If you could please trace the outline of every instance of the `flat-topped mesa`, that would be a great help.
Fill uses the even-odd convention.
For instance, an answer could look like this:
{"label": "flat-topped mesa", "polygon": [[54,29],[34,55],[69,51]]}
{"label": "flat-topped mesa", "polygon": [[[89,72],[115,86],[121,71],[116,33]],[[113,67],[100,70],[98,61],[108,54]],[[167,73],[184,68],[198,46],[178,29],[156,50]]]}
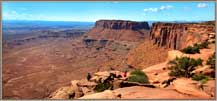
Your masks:
{"label": "flat-topped mesa", "polygon": [[215,32],[215,22],[213,21],[208,21],[210,22],[196,23],[165,23],[157,22],[159,23],[154,23],[151,29],[150,36],[150,40],[151,38],[154,42],[154,44],[156,44],[159,46],[166,46],[167,48],[178,49],[182,49],[190,45],[192,45],[195,43],[197,43],[205,41],[209,39],[209,34]]}
{"label": "flat-topped mesa", "polygon": [[116,20],[98,20],[100,21],[96,21],[95,27],[99,27],[111,29],[124,29],[135,30],[144,29],[148,29],[146,30],[150,29],[148,23],[146,22],[140,22],[132,21]]}
{"label": "flat-topped mesa", "polygon": [[134,21],[116,20],[98,20],[100,21],[96,21],[95,25],[86,35],[87,38],[94,39],[103,39],[110,40],[127,41],[135,42],[139,41],[144,40],[144,36],[146,38],[148,38],[149,32],[150,27],[149,26],[147,22],[138,22]]}

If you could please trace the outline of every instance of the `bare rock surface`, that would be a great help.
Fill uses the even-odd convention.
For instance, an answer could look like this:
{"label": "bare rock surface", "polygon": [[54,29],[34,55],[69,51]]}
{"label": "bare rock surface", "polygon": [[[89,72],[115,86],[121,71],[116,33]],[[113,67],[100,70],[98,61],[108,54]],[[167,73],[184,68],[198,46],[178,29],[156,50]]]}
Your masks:
{"label": "bare rock surface", "polygon": [[211,96],[203,91],[202,90],[200,87],[198,82],[196,81],[190,80],[192,79],[184,78],[178,78],[173,82],[174,88],[174,89],[181,93],[190,95],[195,96],[199,98],[211,98]]}
{"label": "bare rock surface", "polygon": [[215,85],[216,81],[214,80],[211,80],[207,81],[204,85],[203,90],[212,97],[216,96],[215,95],[215,91],[216,89]]}
{"label": "bare rock surface", "polygon": [[71,87],[63,87],[61,88],[60,88],[51,95],[51,99],[72,99],[72,98],[75,94],[75,90]]}
{"label": "bare rock surface", "polygon": [[100,93],[96,93],[88,95],[78,98],[79,99],[118,99],[118,95],[116,95],[113,91],[109,90],[107,90],[105,91]]}
{"label": "bare rock surface", "polygon": [[150,88],[138,86],[132,86],[134,87],[130,87],[120,88],[113,91],[106,91],[99,93],[89,95],[85,96],[84,96],[78,99],[120,99],[118,98],[123,99],[197,99],[197,97],[181,94],[177,92],[174,90],[162,89]]}

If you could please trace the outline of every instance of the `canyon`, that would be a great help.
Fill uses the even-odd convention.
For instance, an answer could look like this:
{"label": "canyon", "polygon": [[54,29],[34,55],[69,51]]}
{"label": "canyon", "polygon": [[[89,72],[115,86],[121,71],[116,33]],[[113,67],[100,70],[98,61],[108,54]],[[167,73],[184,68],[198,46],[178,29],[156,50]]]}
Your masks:
{"label": "canyon", "polygon": [[[39,99],[44,98],[46,99],[51,96],[55,96],[54,92],[59,94],[57,89],[67,86],[66,89],[69,90],[71,85],[70,80],[79,80],[85,78],[88,73],[94,74],[94,73],[113,70],[122,72],[127,71],[131,71],[135,69],[140,69],[145,71],[149,77],[154,81],[155,73],[153,69],[157,70],[159,75],[161,70],[164,66],[163,62],[167,61],[170,51],[176,50],[180,50],[195,43],[200,43],[210,39],[209,34],[211,33],[215,33],[215,21],[196,23],[171,23],[157,22],[150,26],[149,27],[148,22],[140,22],[120,20],[100,20],[96,22],[94,27],[88,30],[75,30],[55,31],[49,31],[37,32],[33,35],[27,36],[23,38],[16,38],[13,40],[5,40],[3,43],[3,98],[8,99]],[[127,93],[123,98],[131,98],[133,97],[128,95],[132,92],[134,88],[127,88],[130,92],[125,92],[125,88],[120,88],[113,92],[116,92]],[[148,88],[135,87],[136,91],[139,95],[144,94],[146,90],[151,91],[153,90]],[[196,99],[192,96],[182,95],[175,91],[170,89],[169,94],[174,93],[181,98],[189,98]],[[214,46],[210,44],[210,53],[214,52]],[[163,90],[157,88],[156,92],[168,92],[162,88]],[[169,98],[173,95],[169,96],[165,96],[162,98]],[[144,89],[141,93],[138,89]],[[162,72],[163,77],[166,72]],[[151,99],[151,95],[147,97]],[[145,96],[137,96],[141,98]],[[207,57],[206,54],[203,56]]]}

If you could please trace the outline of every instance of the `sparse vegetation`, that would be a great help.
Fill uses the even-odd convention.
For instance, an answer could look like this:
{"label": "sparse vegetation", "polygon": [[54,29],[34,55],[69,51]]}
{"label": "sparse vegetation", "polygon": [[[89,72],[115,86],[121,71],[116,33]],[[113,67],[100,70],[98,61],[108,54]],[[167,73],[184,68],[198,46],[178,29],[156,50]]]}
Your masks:
{"label": "sparse vegetation", "polygon": [[209,77],[205,75],[201,74],[196,74],[198,75],[194,75],[192,76],[192,80],[199,81],[203,84],[207,82],[209,79]]}
{"label": "sparse vegetation", "polygon": [[196,69],[194,68],[199,65],[202,65],[202,61],[204,60],[200,59],[195,59],[187,57],[182,57],[178,58],[178,57],[174,60],[169,62],[169,64],[170,64],[172,65],[168,68],[172,71],[168,74],[171,76],[180,77],[187,77],[187,78],[192,76],[193,74],[191,72]]}
{"label": "sparse vegetation", "polygon": [[107,89],[109,89],[113,86],[108,82],[102,82],[104,83],[100,83],[97,85],[96,86],[94,89],[94,91],[99,92],[101,92]]}
{"label": "sparse vegetation", "polygon": [[200,49],[208,48],[208,46],[209,42],[205,41],[206,42],[203,42],[200,44],[195,43],[193,46],[189,46],[181,50],[181,51],[185,53],[190,54],[200,53]]}
{"label": "sparse vegetation", "polygon": [[181,51],[185,53],[190,54],[200,53],[199,47],[191,46],[189,46],[187,47],[182,50]]}
{"label": "sparse vegetation", "polygon": [[144,83],[149,83],[147,75],[142,71],[140,70],[136,70],[130,73],[130,77],[128,79],[129,82],[133,82]]}
{"label": "sparse vegetation", "polygon": [[201,49],[208,48],[209,42],[207,41],[203,42],[201,44],[197,44],[197,43],[193,45],[196,46],[197,46]]}
{"label": "sparse vegetation", "polygon": [[215,53],[211,56],[210,56],[206,62],[207,65],[211,65],[211,68],[215,69]]}

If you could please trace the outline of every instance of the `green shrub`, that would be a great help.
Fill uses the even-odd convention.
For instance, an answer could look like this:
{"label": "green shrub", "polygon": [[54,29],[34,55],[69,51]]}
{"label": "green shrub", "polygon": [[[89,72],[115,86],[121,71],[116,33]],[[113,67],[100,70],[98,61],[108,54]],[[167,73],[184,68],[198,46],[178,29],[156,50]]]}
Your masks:
{"label": "green shrub", "polygon": [[185,48],[182,50],[181,51],[185,53],[190,54],[200,53],[199,47],[197,46],[187,46],[189,47]]}
{"label": "green shrub", "polygon": [[147,75],[142,71],[140,70],[136,70],[130,73],[130,77],[128,79],[129,82],[133,82],[144,83],[149,83]]}
{"label": "green shrub", "polygon": [[94,89],[94,91],[98,92],[102,92],[103,91],[111,88],[113,86],[108,82],[102,82],[104,83],[100,83],[97,85],[96,86]]}
{"label": "green shrub", "polygon": [[203,42],[200,44],[195,43],[193,46],[189,46],[181,50],[181,51],[185,53],[190,54],[200,53],[200,49],[208,48],[208,46],[209,42],[205,41],[206,42]]}
{"label": "green shrub", "polygon": [[215,53],[211,56],[210,56],[206,62],[207,65],[211,65],[211,68],[215,69]]}
{"label": "green shrub", "polygon": [[183,57],[179,58],[178,57],[174,60],[169,62],[169,64],[170,64],[172,65],[168,68],[172,71],[168,74],[171,76],[180,77],[187,77],[187,78],[192,76],[192,73],[191,72],[196,69],[194,68],[199,65],[202,65],[202,61],[204,60],[199,59],[195,59],[187,57]]}
{"label": "green shrub", "polygon": [[203,42],[200,44],[196,44],[198,45],[200,49],[208,48],[209,42],[207,41]]}
{"label": "green shrub", "polygon": [[201,74],[197,74],[199,75],[194,75],[192,78],[192,80],[199,81],[203,84],[206,83],[209,79],[209,77],[205,75]]}

